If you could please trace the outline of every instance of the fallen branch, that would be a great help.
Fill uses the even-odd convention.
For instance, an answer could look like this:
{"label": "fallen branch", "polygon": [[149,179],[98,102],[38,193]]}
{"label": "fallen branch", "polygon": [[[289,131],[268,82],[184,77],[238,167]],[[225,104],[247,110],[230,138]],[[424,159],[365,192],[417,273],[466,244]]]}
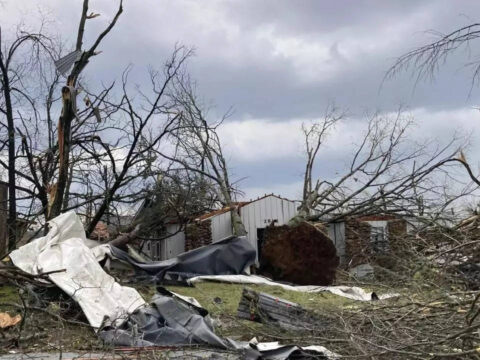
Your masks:
{"label": "fallen branch", "polygon": [[307,310],[296,304],[283,299],[278,298],[265,293],[259,293],[244,287],[242,294],[237,313],[238,317],[267,324],[276,325],[286,329],[297,330],[312,330],[325,327],[325,322],[320,319],[317,314],[312,311]]}
{"label": "fallen branch", "polygon": [[107,243],[110,245],[117,247],[121,247],[129,243],[137,238],[140,231],[140,225],[137,225],[134,230],[128,233],[121,234],[114,239]]}

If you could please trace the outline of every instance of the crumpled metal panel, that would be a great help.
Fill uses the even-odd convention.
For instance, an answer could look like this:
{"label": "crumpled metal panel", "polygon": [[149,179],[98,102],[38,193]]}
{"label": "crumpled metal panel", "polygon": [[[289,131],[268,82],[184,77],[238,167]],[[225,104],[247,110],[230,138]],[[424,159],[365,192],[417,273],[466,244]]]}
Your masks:
{"label": "crumpled metal panel", "polygon": [[59,59],[54,62],[55,65],[57,69],[60,73],[66,77],[68,76],[68,73],[71,68],[74,64],[74,63],[80,59],[82,53],[80,50],[76,50]]}
{"label": "crumpled metal panel", "polygon": [[125,252],[115,247],[111,246],[111,256],[115,259],[127,262],[137,269],[142,270],[152,276],[158,281],[162,280],[167,273],[172,273],[177,275],[184,274],[186,278],[201,275],[217,275],[240,274],[245,273],[246,269],[255,263],[256,252],[246,237],[231,237],[221,241],[186,252],[174,258],[163,261],[149,262],[138,262]]}

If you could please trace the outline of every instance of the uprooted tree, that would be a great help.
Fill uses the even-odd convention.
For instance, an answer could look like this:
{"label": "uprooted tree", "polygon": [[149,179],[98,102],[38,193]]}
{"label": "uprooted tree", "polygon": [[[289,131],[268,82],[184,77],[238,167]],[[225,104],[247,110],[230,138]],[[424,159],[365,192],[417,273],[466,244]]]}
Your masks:
{"label": "uprooted tree", "polygon": [[[441,225],[457,221],[455,211],[458,200],[474,193],[480,183],[466,159],[462,149],[467,142],[456,134],[445,145],[439,145],[427,139],[415,142],[408,136],[414,121],[400,111],[396,114],[386,115],[375,114],[368,119],[367,128],[363,135],[357,139],[355,150],[345,168],[340,170],[338,176],[315,177],[315,166],[328,137],[337,126],[345,122],[345,113],[334,106],[329,106],[322,121],[303,126],[305,142],[306,161],[303,183],[303,192],[298,214],[288,224],[293,227],[311,221],[332,221],[351,216],[375,214],[399,214],[412,217],[428,225]],[[451,53],[468,44],[480,36],[479,24],[472,24],[446,35],[442,35],[439,40],[401,56],[388,72],[387,77],[413,65],[419,79],[429,75],[433,75],[440,63],[445,60]],[[473,62],[474,70],[473,81],[478,79],[480,66],[477,62]],[[466,169],[470,182],[460,173],[462,168]]]}
{"label": "uprooted tree", "polygon": [[[456,135],[447,143],[441,146],[427,140],[422,142],[413,140],[409,134],[414,120],[400,112],[386,115],[375,114],[368,119],[363,135],[356,138],[356,146],[350,160],[343,169],[339,169],[337,176],[315,177],[323,149],[336,126],[340,127],[346,122],[345,113],[331,105],[327,110],[323,119],[308,125],[303,125],[306,159],[303,186],[303,194],[298,213],[289,223],[290,228],[304,227],[310,222],[328,222],[361,215],[395,214],[414,217],[427,223],[437,222],[451,216],[449,212],[455,202],[475,190],[477,184],[470,182],[462,183],[453,177],[460,170],[453,164],[464,161],[459,158],[464,139]],[[287,261],[285,251],[281,262],[273,257],[263,267],[268,268],[282,269],[286,263],[294,264],[299,257],[309,259],[311,244],[300,245],[294,231],[270,229],[271,233],[264,245],[274,252],[275,244],[285,249],[289,243],[297,253],[292,252],[291,257]],[[327,250],[331,245],[328,237],[319,230],[315,231],[311,230],[310,235],[316,237],[318,248]],[[332,257],[331,263],[324,262],[333,280],[335,257]],[[305,264],[305,269],[311,269],[316,262],[313,258],[311,264]],[[305,252],[304,257],[297,254],[303,248]]]}
{"label": "uprooted tree", "polygon": [[329,132],[345,117],[333,108],[328,111],[324,119],[320,122],[304,128],[307,158],[304,176],[304,191],[299,213],[292,223],[300,220],[315,221],[322,219],[336,220],[345,216],[366,215],[384,213],[400,214],[420,217],[425,220],[437,218],[457,199],[470,193],[474,188],[469,184],[454,187],[445,180],[445,175],[453,175],[457,170],[452,163],[461,161],[462,147],[466,140],[455,134],[445,145],[438,145],[427,139],[420,139],[416,141],[410,137],[410,131],[414,124],[413,119],[401,112],[391,115],[375,114],[369,118],[363,135],[357,138],[356,147],[344,170],[340,169],[339,175],[323,179],[319,178],[315,179],[312,170],[318,160],[317,156],[319,151],[325,143]]}

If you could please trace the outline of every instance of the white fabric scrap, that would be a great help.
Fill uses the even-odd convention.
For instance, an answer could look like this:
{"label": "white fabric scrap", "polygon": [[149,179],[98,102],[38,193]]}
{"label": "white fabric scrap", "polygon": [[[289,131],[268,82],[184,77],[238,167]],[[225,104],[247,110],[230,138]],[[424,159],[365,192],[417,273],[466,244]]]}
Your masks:
{"label": "white fabric scrap", "polygon": [[83,226],[77,215],[73,212],[67,212],[55,218],[49,222],[51,228],[47,235],[29,243],[12,252],[10,257],[15,266],[33,275],[54,271],[65,270],[48,275],[49,279],[79,303],[91,326],[96,329],[102,325],[118,324],[139,307],[145,305],[145,301],[135,289],[122,286],[103,270],[99,264],[96,256],[104,254],[96,254],[88,247]]}
{"label": "white fabric scrap", "polygon": [[[333,294],[354,300],[365,301],[372,301],[372,292],[367,292],[363,289],[359,287],[341,286],[317,286],[313,285],[297,286],[289,285],[275,282],[267,278],[256,275],[205,275],[191,278],[187,281],[192,284],[204,281],[212,281],[229,283],[263,285],[274,286],[278,286],[286,290],[310,293],[329,292]],[[386,293],[388,294],[377,295],[380,300],[401,296],[396,293]]]}
{"label": "white fabric scrap", "polygon": [[[249,343],[260,352],[266,352],[283,348],[288,349],[289,354],[287,356],[292,353],[296,350],[302,350],[306,351],[315,352],[322,356],[326,356],[329,359],[339,359],[341,356],[333,352],[322,346],[316,345],[304,346],[306,347],[287,345],[283,345],[278,342],[268,342],[258,343],[257,339],[253,338]],[[283,359],[286,357],[280,357]]]}

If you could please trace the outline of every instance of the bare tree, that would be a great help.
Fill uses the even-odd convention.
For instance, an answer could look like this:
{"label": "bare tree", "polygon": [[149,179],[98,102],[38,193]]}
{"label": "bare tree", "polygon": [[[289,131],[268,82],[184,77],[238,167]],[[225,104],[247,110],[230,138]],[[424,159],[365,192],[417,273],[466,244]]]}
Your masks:
{"label": "bare tree", "polygon": [[[465,50],[470,54],[470,45],[480,37],[480,23],[473,23],[468,25],[461,27],[447,34],[431,31],[432,34],[438,37],[438,40],[432,42],[418,48],[412,50],[398,57],[394,63],[388,70],[384,79],[392,78],[400,72],[412,70],[416,77],[416,82],[428,78],[433,78],[436,74],[440,66],[446,62],[449,56],[458,51]],[[477,175],[472,171],[470,164],[466,160],[462,151],[459,156],[454,156],[445,163],[458,163],[466,170],[469,177],[475,184],[480,186],[480,182]],[[480,75],[480,61],[476,60],[465,62],[465,66],[473,68],[471,85],[472,87],[478,82]]]}
{"label": "bare tree", "polygon": [[343,118],[345,114],[340,112],[333,104],[328,106],[323,121],[314,123],[310,127],[303,123],[302,128],[304,136],[305,144],[306,160],[304,176],[304,180],[302,202],[299,211],[300,216],[307,216],[311,214],[311,210],[315,208],[315,203],[319,196],[319,191],[322,184],[319,178],[317,181],[314,188],[312,184],[313,170],[318,152],[328,136],[330,130],[334,127],[337,122]]}
{"label": "bare tree", "polygon": [[96,50],[107,34],[112,30],[123,11],[122,0],[120,0],[118,9],[112,21],[101,34],[97,38],[88,50],[82,51],[83,40],[86,21],[96,17],[96,13],[88,15],[88,0],[84,0],[82,12],[78,30],[75,52],[79,54],[79,58],[74,64],[68,76],[66,85],[62,89],[62,112],[58,124],[59,169],[58,172],[58,180],[54,187],[52,194],[51,205],[48,214],[49,219],[55,217],[60,214],[68,181],[69,160],[71,148],[71,135],[72,121],[77,117],[77,108],[76,106],[78,89],[76,87],[78,79],[81,73],[85,68],[91,58],[97,54]]}
{"label": "bare tree", "polygon": [[206,111],[196,93],[195,85],[186,74],[178,74],[175,80],[174,88],[170,95],[180,114],[178,129],[172,133],[175,146],[175,152],[173,156],[163,155],[186,170],[197,173],[214,184],[217,191],[218,200],[222,206],[231,208],[233,230],[236,235],[245,235],[246,231],[240,217],[234,201],[236,189],[229,176],[229,171],[217,130],[229,114],[227,113],[220,121],[214,122],[207,120]]}
{"label": "bare tree", "polygon": [[[439,39],[428,44],[410,51],[400,56],[388,70],[385,77],[386,79],[395,76],[398,72],[412,69],[415,74],[416,72],[417,81],[430,77],[434,77],[440,66],[444,64],[451,55],[455,52],[463,49],[468,51],[471,43],[480,37],[480,24],[474,23],[459,28],[451,32],[446,34],[439,32],[429,31]],[[473,68],[472,85],[478,80],[480,73],[480,63],[477,59],[473,61],[465,63],[465,65]]]}
{"label": "bare tree", "polygon": [[5,128],[7,133],[7,140],[0,143],[0,153],[6,146],[8,153],[8,163],[0,159],[1,166],[8,170],[8,204],[8,246],[10,250],[15,247],[17,231],[17,189],[31,194],[29,189],[18,185],[16,179],[21,173],[17,168],[16,164],[18,156],[16,140],[18,123],[23,121],[25,117],[36,117],[35,100],[28,88],[26,79],[31,71],[37,68],[42,52],[51,53],[53,46],[52,40],[43,34],[41,25],[39,32],[30,32],[19,28],[12,41],[4,39],[0,28],[0,112],[2,116],[0,126]]}
{"label": "bare tree", "polygon": [[445,168],[455,161],[459,161],[457,157],[463,144],[462,139],[457,137],[452,138],[447,144],[440,146],[427,142],[420,144],[408,139],[408,131],[413,121],[399,112],[394,117],[374,115],[369,119],[366,132],[361,138],[344,173],[333,180],[317,180],[313,188],[312,171],[316,158],[328,132],[343,117],[343,113],[333,112],[331,108],[321,123],[314,124],[310,127],[303,127],[307,157],[304,179],[304,193],[298,216],[292,220],[292,224],[302,219],[313,220],[328,217],[333,219],[351,215],[378,213],[400,213],[418,216],[426,216],[425,208],[428,208],[429,216],[439,216],[453,201],[474,191],[471,184],[464,184],[464,188],[449,191],[444,180],[453,176],[454,170]]}
{"label": "bare tree", "polygon": [[[169,133],[178,126],[179,114],[169,94],[172,81],[183,68],[192,51],[184,47],[178,46],[160,71],[151,70],[149,74],[150,88],[132,87],[129,83],[130,67],[125,70],[119,87],[113,83],[96,93],[89,91],[87,84],[80,79],[80,75],[92,57],[96,55],[98,46],[115,25],[122,11],[122,1],[112,21],[87,50],[82,50],[83,35],[87,20],[95,18],[98,14],[88,13],[88,1],[84,0],[75,50],[64,57],[62,44],[51,45],[47,56],[37,58],[35,62],[38,66],[28,76],[36,86],[30,91],[23,91],[24,100],[30,107],[28,112],[19,112],[15,126],[15,133],[20,136],[20,144],[13,144],[13,150],[22,170],[14,173],[22,182],[15,187],[27,195],[16,199],[16,205],[22,204],[28,216],[43,222],[63,211],[74,210],[86,219],[87,233],[91,233],[99,221],[111,219],[129,211],[149,193],[159,174],[165,174],[169,163],[158,155],[157,150],[162,147]],[[61,113],[58,126],[54,126],[53,113],[61,107]],[[23,85],[27,76],[16,71],[14,79]],[[2,156],[9,141],[4,141],[0,150]],[[8,170],[9,165],[0,158],[0,166]],[[60,85],[62,74],[68,79],[65,86]],[[61,87],[61,96],[55,95]],[[57,60],[54,68],[52,58]]]}
{"label": "bare tree", "polygon": [[[115,141],[112,147],[98,136],[91,142],[92,146],[97,147],[96,152],[93,147],[91,153],[101,154],[109,163],[108,167],[111,179],[106,181],[107,186],[99,197],[101,200],[95,214],[87,227],[87,233],[92,232],[98,222],[108,209],[121,189],[126,189],[135,187],[140,188],[142,192],[146,190],[145,186],[138,186],[140,180],[163,173],[164,169],[158,163],[154,169],[156,161],[155,155],[160,147],[162,141],[178,127],[177,123],[181,117],[180,113],[173,109],[167,94],[167,90],[176,75],[190,56],[192,51],[183,47],[178,47],[174,52],[172,56],[166,64],[162,76],[153,70],[150,75],[152,84],[151,96],[140,92],[144,104],[136,104],[136,100],[129,93],[127,88],[128,80],[128,71],[124,73],[122,81],[123,96],[119,103],[107,102],[107,104],[120,114],[126,115],[127,123],[120,127],[116,126],[117,133],[122,141]],[[117,151],[121,148],[124,154],[119,162],[110,149],[116,147]],[[142,196],[135,197],[130,191],[127,197],[134,201],[138,201]],[[117,163],[122,163],[121,167],[117,169]],[[105,182],[105,174],[101,181]],[[101,153],[98,148],[104,149]],[[116,200],[121,200],[121,196]]]}

